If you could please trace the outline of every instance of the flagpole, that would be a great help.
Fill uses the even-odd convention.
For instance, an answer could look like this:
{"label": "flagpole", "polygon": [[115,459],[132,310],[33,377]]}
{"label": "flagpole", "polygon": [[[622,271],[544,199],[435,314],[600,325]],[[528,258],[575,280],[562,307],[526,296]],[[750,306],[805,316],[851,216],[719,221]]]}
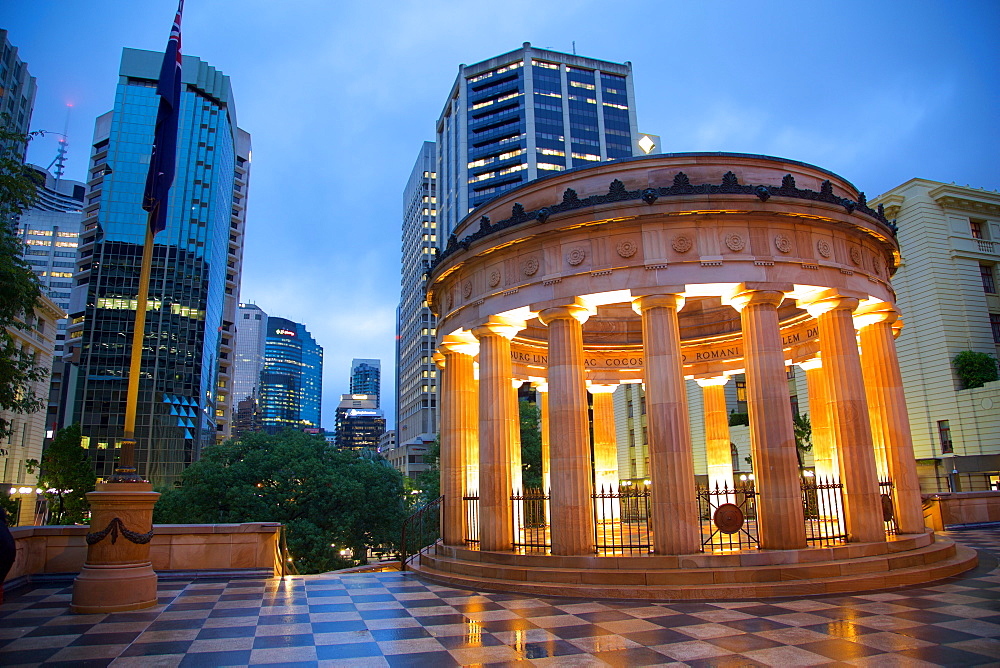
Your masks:
{"label": "flagpole", "polygon": [[152,220],[156,213],[155,209],[148,214],[141,266],[134,321],[134,327],[130,355],[130,367],[128,379],[126,411],[125,415],[124,436],[121,442],[121,453],[111,481],[116,482],[143,482],[143,477],[138,474],[135,459],[135,426],[137,410],[143,348],[154,236]]}

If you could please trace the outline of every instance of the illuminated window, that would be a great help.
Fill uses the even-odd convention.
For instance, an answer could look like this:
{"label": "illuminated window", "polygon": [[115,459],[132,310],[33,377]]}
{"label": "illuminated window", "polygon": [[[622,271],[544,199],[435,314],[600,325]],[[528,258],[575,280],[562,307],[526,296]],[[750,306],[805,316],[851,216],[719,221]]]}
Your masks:
{"label": "illuminated window", "polygon": [[46,240],[27,239],[25,242],[26,245],[33,246],[46,246],[50,245],[50,242]]}
{"label": "illuminated window", "polygon": [[949,454],[953,453],[953,446],[951,437],[950,424],[948,420],[938,421],[940,445],[942,454]]}
{"label": "illuminated window", "polygon": [[78,242],[55,241],[55,246],[60,247],[71,247],[75,248],[78,247]]}
{"label": "illuminated window", "polygon": [[984,239],[984,228],[983,221],[974,220],[970,220],[970,229],[972,237],[978,239]]}

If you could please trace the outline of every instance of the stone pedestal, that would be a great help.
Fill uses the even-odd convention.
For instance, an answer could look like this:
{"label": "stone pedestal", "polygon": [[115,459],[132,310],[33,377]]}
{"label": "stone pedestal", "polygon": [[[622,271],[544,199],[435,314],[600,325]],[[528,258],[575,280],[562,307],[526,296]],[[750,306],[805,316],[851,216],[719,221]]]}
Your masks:
{"label": "stone pedestal", "polygon": [[86,494],[92,510],[91,530],[87,535],[88,549],[87,560],[74,583],[71,607],[72,612],[83,614],[109,613],[147,608],[157,604],[157,579],[149,557],[149,542],[152,538],[152,510],[160,494],[152,491],[150,483],[105,483],[97,486],[96,491]]}

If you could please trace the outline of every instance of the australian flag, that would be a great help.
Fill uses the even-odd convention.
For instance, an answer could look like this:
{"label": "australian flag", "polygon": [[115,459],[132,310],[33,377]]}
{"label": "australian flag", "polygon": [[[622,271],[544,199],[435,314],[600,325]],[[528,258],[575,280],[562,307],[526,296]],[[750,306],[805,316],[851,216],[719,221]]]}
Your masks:
{"label": "australian flag", "polygon": [[181,43],[181,22],[184,0],[179,0],[178,10],[171,30],[156,90],[159,100],[153,145],[144,194],[142,208],[151,214],[149,218],[150,229],[154,235],[166,228],[167,198],[175,175],[182,68]]}

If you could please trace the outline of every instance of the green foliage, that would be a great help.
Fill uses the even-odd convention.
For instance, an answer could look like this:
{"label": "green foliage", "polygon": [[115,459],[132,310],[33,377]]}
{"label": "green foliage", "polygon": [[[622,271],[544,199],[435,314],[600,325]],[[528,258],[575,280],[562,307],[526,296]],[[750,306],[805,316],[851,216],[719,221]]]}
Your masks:
{"label": "green foliage", "polygon": [[[81,429],[78,423],[57,432],[52,442],[45,451],[41,460],[38,487],[50,490],[43,493],[49,502],[49,524],[60,525],[83,523],[89,508],[85,493],[95,490],[96,476],[87,450],[81,447]],[[29,470],[39,464],[34,460],[28,460]]]}
{"label": "green foliage", "polygon": [[734,426],[749,425],[749,413],[738,413],[734,410],[729,413],[729,426]]}
{"label": "green foliage", "polygon": [[[298,573],[316,573],[365,562],[368,548],[396,548],[404,516],[402,475],[382,461],[335,449],[318,436],[287,430],[277,435],[253,433],[204,449],[201,459],[186,470],[179,488],[165,490],[154,510],[154,523],[231,523],[261,521],[280,522],[286,526],[288,549]],[[340,557],[340,549],[353,549],[354,563]]]}
{"label": "green foliage", "polygon": [[998,380],[998,362],[993,356],[987,353],[968,350],[959,353],[952,359],[957,374],[962,384],[962,389],[972,389],[980,387],[989,382]]}
{"label": "green foliage", "polygon": [[412,512],[419,506],[430,502],[437,498],[441,495],[440,474],[440,434],[438,434],[432,443],[428,445],[423,461],[429,464],[429,468],[417,474],[415,480],[411,483],[409,478],[406,479],[407,489],[407,511]]}
{"label": "green foliage", "polygon": [[[29,206],[35,199],[37,185],[30,170],[22,164],[21,157],[25,143],[32,137],[14,133],[5,128],[5,119],[0,121],[0,287],[0,395],[0,410],[23,414],[33,413],[44,408],[44,402],[30,391],[30,384],[47,377],[48,371],[35,365],[33,357],[19,347],[8,329],[27,329],[25,314],[31,315],[41,293],[38,279],[22,256],[23,247],[12,226],[13,218]],[[0,441],[5,439],[10,435],[11,421],[0,417]]]}
{"label": "green foliage", "polygon": [[522,464],[522,485],[524,489],[539,489],[543,486],[542,471],[542,442],[540,425],[541,421],[541,412],[537,404],[523,400],[519,402],[519,416]]}
{"label": "green foliage", "polygon": [[812,431],[811,421],[808,413],[800,413],[796,412],[793,417],[793,429],[796,446],[796,452],[800,468],[804,466],[803,453],[812,450],[812,443],[811,439]]}

